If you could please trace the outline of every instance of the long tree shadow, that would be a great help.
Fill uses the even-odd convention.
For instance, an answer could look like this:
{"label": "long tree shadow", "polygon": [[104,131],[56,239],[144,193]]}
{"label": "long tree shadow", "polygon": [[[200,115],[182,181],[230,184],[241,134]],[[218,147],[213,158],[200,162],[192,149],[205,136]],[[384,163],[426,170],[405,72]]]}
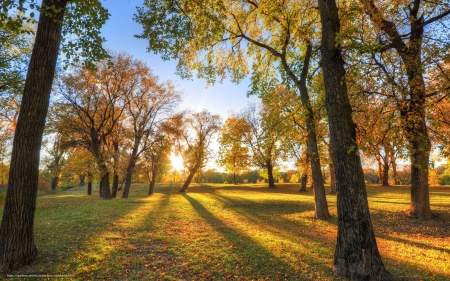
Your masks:
{"label": "long tree shadow", "polygon": [[[294,269],[293,266],[287,263],[282,259],[276,256],[259,243],[244,233],[230,227],[205,208],[201,203],[187,194],[182,194],[200,216],[217,231],[221,233],[233,246],[233,251],[239,258],[238,262],[242,265],[252,268],[259,268],[260,271],[252,273],[251,278],[270,278],[271,280],[275,280],[279,279],[284,280],[285,276],[285,272],[290,272],[293,276],[295,273],[298,280],[311,280],[310,277],[303,276],[301,272],[294,273]],[[270,271],[273,274],[272,266],[276,265],[279,276],[268,275]],[[267,272],[263,270],[264,268],[271,269]]]}
{"label": "long tree shadow", "polygon": [[[269,210],[265,208],[254,208],[256,202],[242,198],[235,198],[231,199],[225,196],[218,194],[210,194],[216,199],[229,206],[234,206],[233,211],[238,213],[244,220],[251,222],[257,225],[267,225],[281,236],[288,237],[293,236],[299,239],[306,238],[306,241],[315,241],[316,244],[319,241],[323,243],[322,248],[334,249],[336,232],[331,233],[334,235],[322,235],[327,233],[320,230],[320,227],[316,228],[298,218],[295,222],[284,218],[277,217],[274,220],[274,216],[289,213],[285,211],[278,211],[282,206],[283,202],[276,204],[280,206],[274,210]],[[380,233],[377,237],[391,240],[397,243],[404,244],[428,250],[435,250],[450,253],[448,249],[433,246],[422,243],[394,237],[387,234],[396,231],[390,227],[384,228],[383,224],[376,222],[376,232]],[[390,264],[397,264],[394,273],[401,276],[406,272],[412,276],[404,276],[407,278],[414,276],[422,276],[428,269],[414,264],[407,261],[397,260],[394,256],[390,257],[385,256],[382,258]],[[319,222],[323,225],[329,223],[334,224],[337,231],[336,218],[326,222]],[[444,280],[446,276],[439,273],[429,272]],[[292,202],[285,202],[284,204],[288,206]],[[271,206],[266,203],[261,206]],[[300,212],[304,211],[304,207],[298,211]],[[232,201],[240,201],[237,204]],[[397,221],[397,229],[400,222]],[[259,201],[256,205],[260,205]],[[292,210],[292,207],[287,208]]]}

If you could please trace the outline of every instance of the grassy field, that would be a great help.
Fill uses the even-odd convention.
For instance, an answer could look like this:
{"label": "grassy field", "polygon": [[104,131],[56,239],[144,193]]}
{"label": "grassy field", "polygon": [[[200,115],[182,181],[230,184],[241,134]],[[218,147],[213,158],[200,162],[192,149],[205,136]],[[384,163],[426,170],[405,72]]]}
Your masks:
{"label": "grassy field", "polygon": [[[85,196],[85,188],[76,188],[57,194],[38,197],[35,231],[35,242],[39,250],[39,256],[33,264],[13,273],[19,275],[65,275],[64,280],[279,280],[341,280],[332,273],[333,256],[337,230],[335,196],[328,196],[329,207],[333,217],[330,221],[314,220],[313,191],[302,194],[297,192],[300,186],[289,184],[279,184],[277,189],[270,190],[261,185],[200,185],[193,184],[185,195],[177,193],[180,185],[158,185],[154,195],[146,196],[147,185],[133,185],[129,199],[101,200],[97,195]],[[407,217],[406,211],[409,206],[409,189],[405,187],[384,188],[368,186],[370,208],[378,245],[385,265],[398,280],[450,280],[450,188],[431,188],[432,209],[437,218],[423,223]]]}

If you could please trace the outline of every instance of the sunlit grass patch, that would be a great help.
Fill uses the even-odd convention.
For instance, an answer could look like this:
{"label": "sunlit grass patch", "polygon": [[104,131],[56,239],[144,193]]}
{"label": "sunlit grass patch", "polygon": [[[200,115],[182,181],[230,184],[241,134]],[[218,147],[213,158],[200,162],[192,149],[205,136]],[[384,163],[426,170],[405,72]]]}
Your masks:
{"label": "sunlit grass patch", "polygon": [[[35,240],[40,254],[34,263],[16,272],[18,274],[63,274],[75,276],[64,280],[91,280],[95,279],[114,280],[340,280],[332,271],[337,229],[336,197],[331,195],[326,196],[332,218],[326,222],[314,219],[314,199],[312,191],[298,193],[299,185],[279,184],[276,189],[269,189],[264,185],[192,185],[185,194],[177,193],[181,185],[158,185],[153,196],[147,196],[147,185],[132,185],[130,199],[101,200],[96,192],[93,196],[85,196],[86,190],[81,188],[57,194],[38,197],[35,230]],[[448,280],[450,276],[450,209],[450,189],[431,189],[432,210],[439,215],[433,220],[422,222],[409,218],[406,213],[409,206],[409,189],[405,187],[388,187],[368,186],[368,192],[372,218],[379,248],[385,264],[395,277],[401,280]]]}

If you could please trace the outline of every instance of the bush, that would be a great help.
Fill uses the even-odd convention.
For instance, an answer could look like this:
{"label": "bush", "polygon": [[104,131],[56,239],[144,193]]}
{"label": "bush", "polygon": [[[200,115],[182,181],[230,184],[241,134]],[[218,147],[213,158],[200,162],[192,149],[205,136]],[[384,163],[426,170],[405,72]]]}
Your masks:
{"label": "bush", "polygon": [[441,175],[439,178],[439,184],[442,185],[450,185],[450,175]]}

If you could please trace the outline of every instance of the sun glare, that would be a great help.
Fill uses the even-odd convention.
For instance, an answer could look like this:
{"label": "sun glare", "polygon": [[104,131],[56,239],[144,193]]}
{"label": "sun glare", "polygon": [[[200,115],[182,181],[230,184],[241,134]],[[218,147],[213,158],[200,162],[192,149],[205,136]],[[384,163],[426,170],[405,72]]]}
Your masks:
{"label": "sun glare", "polygon": [[184,168],[183,161],[182,157],[177,155],[171,154],[170,158],[172,167],[175,170],[179,171],[183,169]]}

